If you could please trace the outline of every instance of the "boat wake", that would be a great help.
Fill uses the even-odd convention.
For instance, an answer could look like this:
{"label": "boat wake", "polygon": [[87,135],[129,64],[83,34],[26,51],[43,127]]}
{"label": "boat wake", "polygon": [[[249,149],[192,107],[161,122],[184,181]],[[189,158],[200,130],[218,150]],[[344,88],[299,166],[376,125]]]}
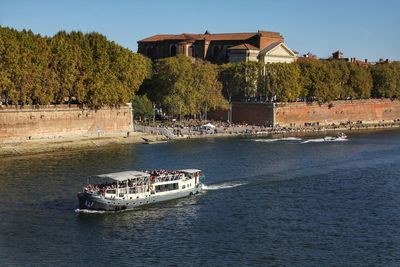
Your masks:
{"label": "boat wake", "polygon": [[216,190],[232,188],[240,186],[247,184],[248,183],[242,183],[238,182],[234,183],[230,182],[224,182],[226,183],[217,184],[207,185],[203,184],[203,188],[205,191]]}
{"label": "boat wake", "polygon": [[292,142],[305,144],[306,143],[313,143],[332,142],[337,142],[348,141],[347,136],[346,138],[338,137],[333,137],[327,136],[323,138],[308,139],[304,139],[296,137],[277,138],[275,139],[252,139],[252,141],[259,142],[271,143],[274,142],[280,142],[289,141],[291,144]]}
{"label": "boat wake", "polygon": [[314,143],[331,142],[344,142],[349,140],[347,139],[343,139],[339,138],[333,139],[315,138],[317,139],[309,139],[302,142],[301,142],[302,144],[309,143]]}
{"label": "boat wake", "polygon": [[253,139],[253,141],[258,142],[269,142],[286,141],[300,141],[303,139],[296,137],[288,137],[284,138],[268,139]]}

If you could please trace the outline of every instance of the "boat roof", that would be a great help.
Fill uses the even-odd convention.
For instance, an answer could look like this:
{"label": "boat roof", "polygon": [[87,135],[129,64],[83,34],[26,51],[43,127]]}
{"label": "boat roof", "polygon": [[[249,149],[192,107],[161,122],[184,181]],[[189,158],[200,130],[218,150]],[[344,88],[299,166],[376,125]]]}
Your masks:
{"label": "boat roof", "polygon": [[201,172],[201,170],[197,169],[181,169],[183,170],[179,170],[180,172],[191,173]]}
{"label": "boat roof", "polygon": [[149,174],[144,172],[138,171],[125,171],[121,172],[111,173],[106,174],[96,175],[96,177],[105,178],[109,178],[116,181],[124,181],[130,179],[142,177],[146,177],[150,176]]}

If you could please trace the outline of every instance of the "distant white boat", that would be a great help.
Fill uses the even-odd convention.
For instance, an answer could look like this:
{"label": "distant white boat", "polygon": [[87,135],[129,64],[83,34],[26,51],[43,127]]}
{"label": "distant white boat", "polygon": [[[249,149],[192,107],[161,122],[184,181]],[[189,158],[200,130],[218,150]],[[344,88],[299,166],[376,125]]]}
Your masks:
{"label": "distant white boat", "polygon": [[347,137],[348,136],[343,133],[341,133],[339,134],[335,137],[327,136],[323,138],[325,142],[326,141],[343,141],[348,140]]}

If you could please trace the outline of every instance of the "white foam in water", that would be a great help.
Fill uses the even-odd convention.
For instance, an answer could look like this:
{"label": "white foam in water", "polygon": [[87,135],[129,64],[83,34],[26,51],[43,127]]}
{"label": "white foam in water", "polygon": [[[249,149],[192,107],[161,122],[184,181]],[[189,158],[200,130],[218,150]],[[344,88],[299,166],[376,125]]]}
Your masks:
{"label": "white foam in water", "polygon": [[253,141],[258,142],[272,142],[279,141],[279,139],[253,139]]}
{"label": "white foam in water", "polygon": [[309,139],[302,142],[303,143],[318,142],[316,143],[320,142],[324,142],[326,141],[322,138],[317,138],[319,139]]}
{"label": "white foam in water", "polygon": [[288,137],[284,138],[280,138],[279,140],[286,141],[301,141],[302,139],[303,138],[293,137]]}
{"label": "white foam in water", "polygon": [[91,214],[106,213],[107,211],[90,210],[87,209],[75,209],[75,213]]}
{"label": "white foam in water", "polygon": [[260,142],[268,142],[285,141],[300,141],[303,139],[296,137],[285,137],[287,138],[283,138],[269,139],[253,139],[253,141]]}
{"label": "white foam in water", "polygon": [[315,139],[309,139],[302,142],[300,143],[308,143],[312,142],[316,143],[325,142],[337,142],[348,141],[348,139],[344,139],[338,138],[340,139],[329,140],[329,139],[327,140],[323,138],[319,138]]}
{"label": "white foam in water", "polygon": [[203,185],[203,189],[206,191],[213,190],[218,190],[223,189],[232,188],[244,185],[247,183],[237,183],[227,182],[225,183],[218,184],[212,185]]}

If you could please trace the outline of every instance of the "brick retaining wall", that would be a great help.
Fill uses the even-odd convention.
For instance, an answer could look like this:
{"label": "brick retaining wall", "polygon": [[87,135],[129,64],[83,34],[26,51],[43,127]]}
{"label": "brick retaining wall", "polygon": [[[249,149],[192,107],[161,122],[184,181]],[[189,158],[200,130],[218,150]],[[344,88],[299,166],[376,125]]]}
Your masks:
{"label": "brick retaining wall", "polygon": [[[368,100],[359,100],[333,101],[330,103],[319,104],[315,102],[313,103],[298,102],[292,103],[276,103],[274,108],[272,103],[254,103],[236,102],[232,103],[232,119],[234,123],[245,123],[257,125],[276,126],[303,126],[308,123],[321,125],[336,124],[361,121],[364,123],[370,123],[391,122],[400,120],[400,101],[387,99],[370,99]],[[208,118],[223,121],[227,121],[228,117],[228,110],[218,110],[209,112]]]}
{"label": "brick retaining wall", "polygon": [[[232,102],[232,123],[246,123],[254,125],[266,125],[271,126],[273,122],[273,111],[271,103],[262,103],[240,102]],[[229,120],[228,119],[229,110],[217,110],[208,112],[208,118],[211,119],[225,122]]]}
{"label": "brick retaining wall", "polygon": [[312,123],[322,125],[336,124],[361,121],[365,123],[394,122],[393,121],[400,119],[400,101],[396,100],[382,99],[370,99],[372,100],[336,101],[319,105],[318,103],[278,103],[275,110],[276,118],[275,125],[284,126],[303,126],[307,123]]}
{"label": "brick retaining wall", "polygon": [[266,125],[271,126],[273,122],[273,109],[271,103],[233,103],[232,108],[232,121],[235,123],[243,123],[243,122],[254,125]]}
{"label": "brick retaining wall", "polygon": [[22,109],[13,107],[3,107],[0,110],[0,139],[10,139],[15,138],[19,139],[36,138],[45,138],[65,136],[76,136],[88,134],[94,134],[100,131],[100,133],[108,133],[122,131],[127,131],[131,129],[132,114],[130,106],[126,106],[116,109],[104,108],[96,111],[87,109],[82,109],[78,107],[58,106],[49,106],[36,108],[30,107],[26,107]]}

